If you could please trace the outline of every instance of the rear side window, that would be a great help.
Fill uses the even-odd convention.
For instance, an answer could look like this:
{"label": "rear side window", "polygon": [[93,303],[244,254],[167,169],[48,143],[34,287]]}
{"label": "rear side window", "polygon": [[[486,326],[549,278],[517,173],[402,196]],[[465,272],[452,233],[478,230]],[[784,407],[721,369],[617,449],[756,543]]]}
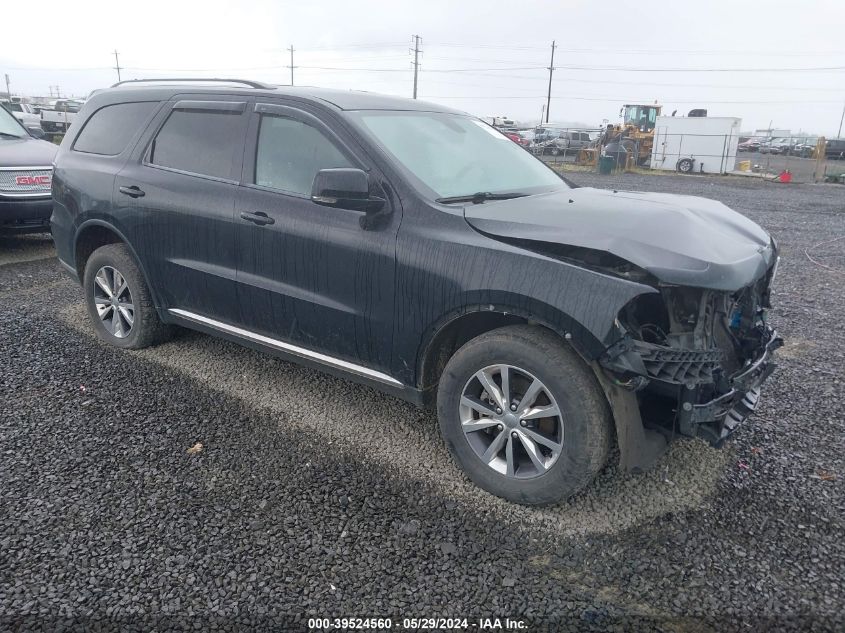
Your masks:
{"label": "rear side window", "polygon": [[96,111],[88,120],[79,134],[72,148],[76,151],[101,155],[118,155],[124,150],[130,140],[151,113],[157,102],[135,102],[106,106]]}
{"label": "rear side window", "polygon": [[262,115],[257,148],[255,176],[255,184],[303,195],[310,195],[314,178],[318,170],[332,168],[353,167],[349,160],[341,153],[333,143],[314,127],[293,119],[269,115]]}
{"label": "rear side window", "polygon": [[174,110],[158,133],[151,145],[148,157],[148,163],[193,173],[227,179],[232,178],[232,157],[234,147],[242,147],[243,139],[242,116],[240,112],[216,110]]}

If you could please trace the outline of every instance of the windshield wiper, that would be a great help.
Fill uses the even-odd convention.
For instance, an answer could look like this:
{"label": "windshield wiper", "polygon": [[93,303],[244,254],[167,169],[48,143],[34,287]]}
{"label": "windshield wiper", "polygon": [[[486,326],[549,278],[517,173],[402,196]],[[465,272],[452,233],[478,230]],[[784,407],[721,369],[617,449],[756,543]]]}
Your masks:
{"label": "windshield wiper", "polygon": [[527,196],[529,194],[518,192],[499,193],[483,192],[477,192],[473,194],[438,198],[434,201],[444,204],[467,202],[471,202],[474,204],[480,204],[490,200],[504,200]]}
{"label": "windshield wiper", "polygon": [[5,138],[16,139],[20,139],[25,137],[21,136],[20,136],[5,132],[0,132],[0,137]]}

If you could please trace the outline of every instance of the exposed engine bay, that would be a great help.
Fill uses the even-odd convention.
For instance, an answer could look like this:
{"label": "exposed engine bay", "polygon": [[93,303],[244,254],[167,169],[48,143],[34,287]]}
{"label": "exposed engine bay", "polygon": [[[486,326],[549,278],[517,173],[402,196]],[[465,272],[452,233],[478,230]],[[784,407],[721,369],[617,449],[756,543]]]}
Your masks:
{"label": "exposed engine bay", "polygon": [[616,385],[636,393],[644,425],[668,435],[699,436],[718,446],[740,425],[757,406],[760,386],[775,369],[771,353],[782,345],[782,340],[765,320],[770,303],[770,291],[777,267],[777,257],[764,275],[750,285],[733,292],[659,284],[659,293],[643,295],[628,303],[619,313],[616,324],[621,336],[599,360]]}

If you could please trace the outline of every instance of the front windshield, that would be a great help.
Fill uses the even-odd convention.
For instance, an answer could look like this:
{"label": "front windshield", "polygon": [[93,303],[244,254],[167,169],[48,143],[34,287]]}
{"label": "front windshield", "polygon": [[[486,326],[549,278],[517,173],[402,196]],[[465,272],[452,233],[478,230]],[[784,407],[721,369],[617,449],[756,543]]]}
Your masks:
{"label": "front windshield", "polygon": [[563,180],[553,171],[514,142],[482,121],[464,115],[445,113],[406,111],[363,111],[352,114],[374,138],[414,176],[433,192],[435,198],[468,196],[478,192],[530,194],[566,186]]}
{"label": "front windshield", "polygon": [[25,137],[27,134],[26,130],[21,126],[11,113],[7,111],[4,105],[0,105],[0,140],[7,138],[10,136],[21,138]]}

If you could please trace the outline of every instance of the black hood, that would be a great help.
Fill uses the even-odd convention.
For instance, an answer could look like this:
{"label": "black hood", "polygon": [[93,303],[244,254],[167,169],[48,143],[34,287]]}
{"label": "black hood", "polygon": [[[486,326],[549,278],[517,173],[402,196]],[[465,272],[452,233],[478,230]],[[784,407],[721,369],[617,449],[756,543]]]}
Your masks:
{"label": "black hood", "polygon": [[14,139],[0,138],[0,167],[44,167],[51,166],[59,147],[52,143],[26,136],[20,139]]}
{"label": "black hood", "polygon": [[770,236],[754,222],[717,201],[693,196],[606,190],[591,188],[574,188],[550,193],[467,206],[464,216],[471,226],[488,235],[508,240],[526,240],[606,251],[643,269],[663,283],[732,291],[746,286],[764,274],[774,254]]}

